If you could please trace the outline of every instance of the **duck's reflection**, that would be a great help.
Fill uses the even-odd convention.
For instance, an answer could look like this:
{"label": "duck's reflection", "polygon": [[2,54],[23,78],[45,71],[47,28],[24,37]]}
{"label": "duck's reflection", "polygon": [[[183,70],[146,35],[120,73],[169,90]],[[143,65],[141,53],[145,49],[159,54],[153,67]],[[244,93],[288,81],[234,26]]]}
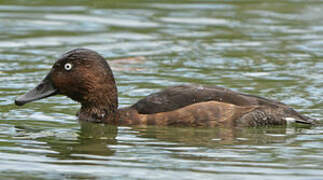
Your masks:
{"label": "duck's reflection", "polygon": [[117,126],[113,125],[104,124],[100,123],[93,123],[81,121],[79,121],[80,126],[79,139],[100,139],[114,142],[117,135]]}
{"label": "duck's reflection", "polygon": [[257,128],[235,127],[202,128],[175,127],[154,127],[153,126],[149,127],[133,128],[138,131],[141,137],[150,138],[154,138],[162,141],[184,143],[185,145],[196,146],[215,146],[223,144],[249,144],[251,145],[260,144],[279,143],[284,142],[288,139],[296,136],[298,131],[304,130],[301,128],[289,128],[282,126]]}
{"label": "duck's reflection", "polygon": [[[185,127],[170,127],[148,126],[146,127],[131,127],[132,130],[136,131],[136,136],[141,138],[152,139],[157,142],[162,142],[179,143],[178,146],[208,147],[215,148],[224,145],[253,145],[279,143],[286,142],[288,139],[296,137],[299,132],[305,128],[299,128],[276,127],[255,128],[229,127],[207,128]],[[80,128],[76,139],[64,141],[57,138],[46,141],[53,151],[59,152],[55,154],[49,154],[49,156],[61,159],[71,159],[78,160],[104,157],[113,155],[116,152],[108,147],[110,145],[134,143],[125,141],[117,143],[118,127],[104,124],[99,124],[83,122],[80,122]],[[157,145],[153,142],[153,146]],[[124,135],[122,132],[120,136]]]}
{"label": "duck's reflection", "polygon": [[84,122],[80,122],[81,127],[78,138],[79,140],[79,145],[75,147],[74,148],[74,153],[78,153],[76,151],[87,154],[104,155],[109,155],[113,154],[114,151],[110,150],[107,145],[112,144],[116,144],[116,140],[117,132],[118,131],[117,126],[108,125],[104,124],[99,124]]}
{"label": "duck's reflection", "polygon": [[114,154],[114,150],[109,149],[107,145],[116,144],[117,126],[84,122],[80,122],[80,130],[76,133],[78,134],[75,140],[68,140],[64,141],[61,139],[47,140],[47,144],[50,145],[52,150],[59,153],[53,154],[49,154],[49,156],[54,157],[61,159],[91,159],[91,156],[110,156]]}

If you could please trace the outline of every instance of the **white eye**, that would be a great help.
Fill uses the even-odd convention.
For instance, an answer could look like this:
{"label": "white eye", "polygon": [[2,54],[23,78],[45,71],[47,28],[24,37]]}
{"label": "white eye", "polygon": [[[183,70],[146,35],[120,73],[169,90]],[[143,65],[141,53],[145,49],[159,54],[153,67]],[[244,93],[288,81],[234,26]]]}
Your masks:
{"label": "white eye", "polygon": [[69,71],[70,70],[72,69],[72,64],[68,63],[67,62],[64,66],[65,70]]}

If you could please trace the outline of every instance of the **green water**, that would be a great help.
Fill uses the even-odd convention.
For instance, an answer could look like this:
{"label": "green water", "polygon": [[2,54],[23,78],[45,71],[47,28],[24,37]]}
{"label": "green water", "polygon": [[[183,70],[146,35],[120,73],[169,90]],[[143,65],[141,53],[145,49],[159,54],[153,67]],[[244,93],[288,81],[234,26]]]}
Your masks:
{"label": "green water", "polygon": [[118,84],[120,106],[126,106],[134,103],[140,98],[168,86],[193,83],[209,85],[213,84],[282,101],[306,115],[322,120],[323,74],[323,1],[300,0],[270,1],[263,0],[239,1],[131,1],[75,0],[71,1],[55,0],[48,1],[34,0],[0,0],[0,179],[202,179],[323,179],[323,126],[305,127],[292,126],[283,127],[218,129],[161,127],[118,127],[93,124],[79,124],[75,115],[80,106],[69,99],[61,96],[52,97],[19,107],[13,104],[14,99],[36,85],[49,70],[54,61],[63,53],[74,48],[81,47],[89,48],[97,51],[107,59],[112,67]]}

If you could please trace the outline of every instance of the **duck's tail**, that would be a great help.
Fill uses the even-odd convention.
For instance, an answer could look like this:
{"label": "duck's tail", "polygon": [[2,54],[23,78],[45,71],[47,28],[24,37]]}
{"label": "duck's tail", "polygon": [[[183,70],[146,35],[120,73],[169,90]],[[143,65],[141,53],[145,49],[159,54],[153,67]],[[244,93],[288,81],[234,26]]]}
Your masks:
{"label": "duck's tail", "polygon": [[317,120],[311,118],[300,114],[294,110],[290,108],[282,108],[276,109],[270,108],[263,106],[257,108],[251,112],[247,113],[238,120],[242,123],[240,124],[245,124],[248,126],[258,126],[279,125],[283,125],[293,123],[305,124],[310,125],[315,125],[317,122]]}
{"label": "duck's tail", "polygon": [[315,125],[317,122],[317,120],[303,115],[301,115],[297,113],[297,116],[289,116],[284,118],[284,120],[288,123],[295,123],[304,124]]}

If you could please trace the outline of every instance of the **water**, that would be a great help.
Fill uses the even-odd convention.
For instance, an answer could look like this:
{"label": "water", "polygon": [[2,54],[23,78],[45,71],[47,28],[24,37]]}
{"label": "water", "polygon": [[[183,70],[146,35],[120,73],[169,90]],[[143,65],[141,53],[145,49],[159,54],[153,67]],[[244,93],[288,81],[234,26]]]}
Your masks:
{"label": "water", "polygon": [[167,86],[193,83],[209,85],[214,84],[247,93],[255,94],[283,101],[304,114],[322,120],[323,74],[323,13],[323,3],[319,1],[302,0],[270,1],[261,0],[253,1],[139,1],[122,0],[109,2],[97,0],[52,1],[2,0],[0,4],[0,126],[0,179],[78,179],[82,178],[97,179],[243,179],[323,179],[323,125],[311,127],[290,126],[286,127],[246,128],[223,129],[219,128],[141,127],[119,127],[94,124],[79,124],[75,115],[80,106],[76,103],[62,96],[56,96],[18,107],[13,104],[14,99],[36,85],[48,71],[55,60],[63,53],[74,48],[81,47],[90,48],[99,52],[108,60],[112,67],[118,84],[120,106],[124,107],[134,103],[140,98]]}

